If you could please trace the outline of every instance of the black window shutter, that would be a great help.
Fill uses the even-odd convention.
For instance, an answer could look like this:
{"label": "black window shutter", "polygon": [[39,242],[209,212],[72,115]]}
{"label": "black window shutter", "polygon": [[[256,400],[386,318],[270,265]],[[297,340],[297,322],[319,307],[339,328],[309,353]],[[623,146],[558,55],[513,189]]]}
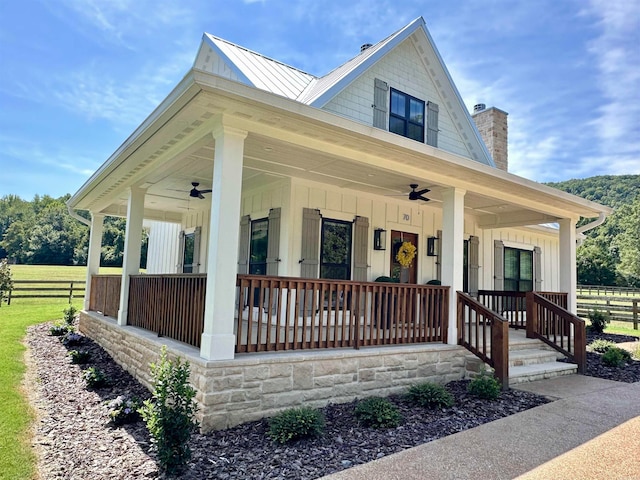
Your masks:
{"label": "black window shutter", "polygon": [[352,279],[356,281],[367,281],[368,269],[367,257],[368,253],[369,221],[366,217],[357,216],[355,220],[353,253],[354,261],[354,265]]}
{"label": "black window shutter", "polygon": [[439,109],[438,105],[434,103],[429,101],[427,104],[427,138],[426,143],[431,146],[436,147],[438,146],[438,121]]}
{"label": "black window shutter", "polygon": [[379,79],[375,78],[374,83],[374,94],[373,117],[373,126],[382,129],[387,130],[387,101],[388,103],[387,95],[388,87],[387,83]]}
{"label": "black window shutter", "polygon": [[303,208],[302,236],[301,243],[301,261],[300,259],[301,269],[300,274],[302,278],[318,278],[319,274],[319,258],[320,236],[320,226],[321,216],[319,210],[315,209]]}

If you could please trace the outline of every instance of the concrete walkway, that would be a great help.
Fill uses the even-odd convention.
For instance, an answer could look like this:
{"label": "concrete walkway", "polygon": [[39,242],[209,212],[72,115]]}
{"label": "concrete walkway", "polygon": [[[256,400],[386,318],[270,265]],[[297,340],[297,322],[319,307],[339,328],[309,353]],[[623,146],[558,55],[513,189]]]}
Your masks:
{"label": "concrete walkway", "polygon": [[640,383],[628,384],[579,375],[570,375],[518,385],[514,388],[544,395],[556,401],[362,465],[325,477],[324,480],[465,479],[519,479],[534,480],[623,479],[640,480]]}

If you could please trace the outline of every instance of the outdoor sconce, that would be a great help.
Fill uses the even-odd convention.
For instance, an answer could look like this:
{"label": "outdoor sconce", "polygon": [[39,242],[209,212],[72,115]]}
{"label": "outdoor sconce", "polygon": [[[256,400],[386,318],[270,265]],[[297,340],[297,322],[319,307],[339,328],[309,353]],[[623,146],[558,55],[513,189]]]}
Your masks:
{"label": "outdoor sconce", "polygon": [[374,231],[374,238],[373,240],[374,250],[386,250],[386,230],[377,227]]}
{"label": "outdoor sconce", "polygon": [[427,240],[427,256],[437,256],[436,247],[436,241],[438,241],[438,237],[428,237]]}

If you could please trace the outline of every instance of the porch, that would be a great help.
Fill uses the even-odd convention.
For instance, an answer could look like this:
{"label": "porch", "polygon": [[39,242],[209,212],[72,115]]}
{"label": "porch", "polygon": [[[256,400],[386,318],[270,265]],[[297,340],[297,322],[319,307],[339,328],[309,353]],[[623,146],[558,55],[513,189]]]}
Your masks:
{"label": "porch", "polygon": [[[456,326],[453,338],[449,326],[449,286],[307,279],[254,275],[237,275],[234,317],[235,357],[250,353],[268,353],[404,345],[443,344],[460,345],[493,368],[506,389],[509,381],[509,344],[521,337],[536,339],[576,364],[579,372],[584,371],[586,340],[584,321],[567,311],[567,294],[555,292],[512,292],[480,290],[477,299],[461,292],[456,293]],[[204,314],[206,294],[206,274],[166,274],[162,275],[133,275],[129,277],[128,324],[199,349],[204,328]],[[122,277],[116,276],[92,275],[88,310],[110,317],[118,317]],[[510,329],[523,331],[524,335],[514,336],[509,334]]]}

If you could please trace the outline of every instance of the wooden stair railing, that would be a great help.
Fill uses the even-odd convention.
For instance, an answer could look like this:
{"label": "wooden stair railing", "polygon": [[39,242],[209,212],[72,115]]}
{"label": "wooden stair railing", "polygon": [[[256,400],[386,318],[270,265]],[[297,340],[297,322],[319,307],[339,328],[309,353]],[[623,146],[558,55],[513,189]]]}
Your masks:
{"label": "wooden stair railing", "polygon": [[507,389],[509,384],[509,369],[508,336],[509,322],[470,296],[458,290],[457,295],[457,310],[458,344],[463,346],[494,369],[496,377],[501,383],[503,389]]}
{"label": "wooden stair railing", "polygon": [[536,292],[527,292],[526,296],[527,314],[526,330],[528,338],[537,338],[563,354],[570,360],[578,365],[578,373],[584,373],[586,368],[586,327],[584,321],[564,308],[554,303]]}

